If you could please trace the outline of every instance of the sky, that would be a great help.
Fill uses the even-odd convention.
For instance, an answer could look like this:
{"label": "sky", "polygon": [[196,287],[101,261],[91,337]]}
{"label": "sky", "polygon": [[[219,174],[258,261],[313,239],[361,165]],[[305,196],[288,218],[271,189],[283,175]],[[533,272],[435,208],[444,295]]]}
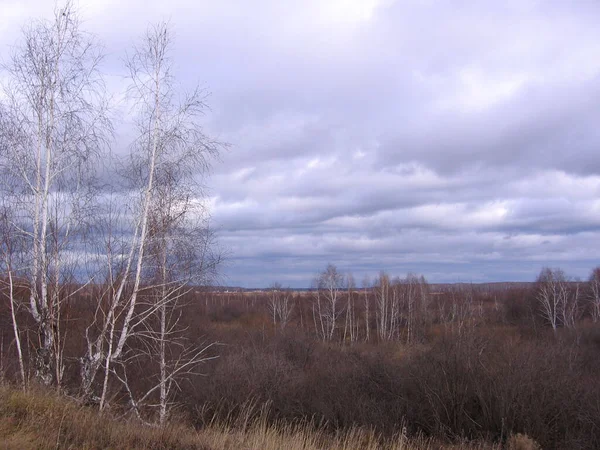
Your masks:
{"label": "sky", "polygon": [[[227,255],[220,281],[228,286],[263,287],[276,282],[289,287],[309,287],[312,279],[330,263],[359,281],[385,270],[392,275],[421,273],[431,282],[533,281],[543,266],[562,267],[569,276],[586,278],[600,259],[600,2],[582,0],[452,1],[416,0],[218,0],[76,0],[84,29],[96,35],[107,55],[102,69],[110,89],[119,92],[123,85],[123,57],[151,23],[168,19],[174,33],[173,62],[182,91],[199,84],[210,91],[210,110],[202,121],[207,133],[231,145],[214,164],[205,191],[219,245]],[[6,59],[12,45],[18,42],[21,26],[32,18],[51,17],[53,0],[0,0],[0,59]],[[116,136],[115,146],[124,145],[125,138]]]}

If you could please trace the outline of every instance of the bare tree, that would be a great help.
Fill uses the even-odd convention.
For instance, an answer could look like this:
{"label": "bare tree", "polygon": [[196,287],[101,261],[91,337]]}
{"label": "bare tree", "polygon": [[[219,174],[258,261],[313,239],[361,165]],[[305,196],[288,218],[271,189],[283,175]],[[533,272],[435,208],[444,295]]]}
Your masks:
{"label": "bare tree", "polygon": [[399,285],[402,307],[406,329],[406,344],[412,344],[419,332],[419,328],[424,313],[423,309],[427,307],[425,304],[427,300],[426,283],[424,277],[409,273],[403,281],[402,279]]}
{"label": "bare tree", "polygon": [[343,287],[344,279],[343,275],[339,273],[334,265],[329,264],[324,271],[319,274],[314,282],[317,288],[316,293],[316,298],[313,304],[313,317],[317,334],[324,341],[333,340],[337,326],[338,319],[343,312],[343,308],[340,305],[340,292]]}
{"label": "bare tree", "polygon": [[568,280],[564,272],[560,269],[543,268],[537,279],[537,298],[542,318],[550,325],[555,333],[559,325],[570,326],[575,324],[571,317],[571,313],[574,313],[578,304],[579,296],[578,290],[574,298],[569,291]]}
{"label": "bare tree", "polygon": [[56,286],[63,286],[65,273],[71,270],[64,255],[77,253],[78,235],[87,224],[86,218],[93,198],[93,166],[110,133],[110,125],[106,118],[103,82],[98,70],[101,53],[94,39],[80,30],[80,22],[71,2],[67,2],[64,7],[56,7],[53,21],[36,21],[24,29],[22,43],[16,47],[10,61],[4,68],[7,81],[3,84],[4,118],[10,125],[12,132],[1,156],[3,195],[10,200],[12,207],[16,212],[13,230],[28,240],[26,265],[20,275],[26,278],[29,288],[29,312],[38,326],[36,374],[44,384],[60,383],[62,373],[59,330],[61,307],[67,293]]}
{"label": "bare tree", "polygon": [[347,297],[345,321],[343,339],[344,342],[346,342],[347,337],[351,343],[356,341],[358,338],[358,326],[356,318],[354,291],[356,287],[353,275],[349,273],[346,277],[346,285]]}
{"label": "bare tree", "polygon": [[[91,399],[93,382],[99,369],[103,365],[104,379],[100,405],[105,403],[107,380],[116,364],[128,359],[126,344],[136,333],[148,337],[149,319],[158,313],[160,325],[159,337],[151,333],[153,341],[159,343],[160,354],[165,356],[167,340],[171,334],[168,323],[169,312],[189,282],[197,282],[209,273],[219,260],[211,251],[212,239],[206,239],[209,235],[203,208],[201,182],[212,157],[217,156],[221,145],[205,135],[199,121],[206,107],[205,103],[206,93],[200,89],[178,98],[169,54],[172,43],[167,23],[162,23],[150,27],[140,44],[129,58],[127,65],[131,82],[128,93],[133,102],[138,136],[132,145],[125,172],[131,194],[129,199],[135,207],[122,216],[131,218],[131,227],[126,240],[122,239],[123,234],[106,233],[107,274],[106,278],[105,301],[99,303],[95,321],[87,329],[88,352],[82,360],[82,389],[85,396]],[[178,270],[177,275],[169,262],[170,252],[177,246],[181,249],[192,249],[200,258],[193,258],[195,273]],[[167,392],[167,361],[161,360],[162,373],[159,384],[161,403],[160,421],[165,417]],[[140,305],[139,300],[145,295],[155,299],[151,306]],[[199,241],[189,240],[186,233],[194,230]]]}
{"label": "bare tree", "polygon": [[388,274],[381,272],[376,283],[376,305],[377,333],[380,340],[385,341],[393,340],[397,335],[400,316],[399,299],[399,291],[397,288],[397,283],[392,283]]}
{"label": "bare tree", "polygon": [[288,289],[284,289],[279,283],[274,283],[270,289],[268,305],[273,322],[275,328],[279,327],[283,331],[291,318],[293,310],[293,306],[291,295]]}
{"label": "bare tree", "polygon": [[366,275],[362,282],[364,302],[364,306],[365,310],[364,314],[365,318],[365,341],[369,342],[370,336],[370,301],[369,290],[371,283],[369,277]]}
{"label": "bare tree", "polygon": [[[166,423],[172,403],[172,395],[182,378],[196,374],[198,365],[212,358],[206,356],[206,352],[213,344],[190,344],[182,333],[186,330],[179,326],[181,314],[181,298],[192,289],[192,285],[205,284],[212,280],[221,256],[212,252],[213,246],[212,236],[206,219],[201,219],[202,211],[194,211],[195,202],[191,202],[184,188],[188,186],[175,172],[169,171],[160,175],[166,175],[157,186],[157,193],[153,207],[148,244],[148,264],[150,271],[155,274],[151,279],[154,286],[147,300],[146,309],[156,311],[156,320],[143,321],[141,325],[145,331],[141,334],[149,343],[148,347],[153,349],[147,356],[158,355],[159,374],[156,386],[158,391],[158,421],[161,426]],[[143,397],[148,398],[153,391],[151,388]],[[159,326],[153,326],[157,321]]]}
{"label": "bare tree", "polygon": [[432,318],[431,317],[430,306],[431,300],[430,291],[430,287],[425,277],[422,274],[419,279],[419,286],[418,293],[420,301],[419,308],[419,322],[421,329],[422,333],[431,323]]}
{"label": "bare tree", "polygon": [[23,389],[27,387],[27,379],[25,373],[25,365],[21,341],[21,332],[17,318],[18,309],[21,305],[17,298],[16,291],[20,287],[18,266],[22,266],[23,244],[23,239],[19,239],[20,234],[14,230],[14,221],[11,217],[12,212],[9,206],[3,206],[0,218],[0,250],[1,254],[0,267],[5,277],[0,280],[2,293],[9,303],[10,309],[13,332],[19,367],[19,372]]}
{"label": "bare tree", "polygon": [[[143,406],[157,409],[157,421],[160,426],[165,424],[174,405],[174,394],[184,379],[199,374],[202,363],[214,358],[206,353],[214,343],[195,342],[186,337],[186,328],[180,324],[184,297],[199,284],[207,283],[214,274],[220,260],[218,255],[212,254],[213,243],[210,231],[203,225],[194,227],[191,223],[178,223],[182,216],[172,216],[173,209],[160,201],[163,207],[153,219],[148,250],[148,271],[155,274],[149,278],[150,284],[139,300],[139,315],[145,317],[131,335],[140,343],[124,355],[113,371],[129,393],[132,409],[141,419]],[[142,361],[156,362],[157,373],[147,375],[147,380],[154,380],[150,388],[140,393],[128,384],[127,374],[129,364]]]}
{"label": "bare tree", "polygon": [[581,318],[583,313],[583,309],[581,306],[581,301],[582,291],[581,284],[578,280],[567,284],[567,295],[564,303],[562,303],[561,314],[562,322],[566,328],[576,328],[578,322]]}
{"label": "bare tree", "polygon": [[465,335],[471,328],[474,324],[473,320],[474,310],[474,293],[472,285],[459,284],[450,288],[447,292],[450,302],[449,309],[445,325],[460,336]]}
{"label": "bare tree", "polygon": [[589,284],[588,297],[591,309],[591,316],[594,323],[600,322],[600,267],[593,268],[593,270],[589,278]]}

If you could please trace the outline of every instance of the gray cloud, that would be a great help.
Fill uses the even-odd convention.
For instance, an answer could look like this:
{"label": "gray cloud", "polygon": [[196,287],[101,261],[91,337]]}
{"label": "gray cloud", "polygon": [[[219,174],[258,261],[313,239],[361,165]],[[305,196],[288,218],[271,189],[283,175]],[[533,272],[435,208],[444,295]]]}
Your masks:
{"label": "gray cloud", "polygon": [[[559,265],[572,275],[584,277],[596,263],[600,246],[600,37],[600,6],[595,2],[548,2],[532,0],[435,2],[426,0],[330,0],[299,2],[225,0],[221,2],[80,0],[86,27],[105,43],[108,54],[105,67],[112,90],[122,89],[121,57],[149,22],[166,17],[176,30],[175,57],[178,76],[185,88],[199,82],[212,91],[206,131],[232,144],[208,181],[209,202],[220,242],[231,254],[223,282],[258,287],[276,281],[295,286],[308,286],[313,275],[330,261],[359,279],[385,269],[396,275],[409,271],[424,273],[432,281],[532,280],[542,265]],[[47,2],[2,0],[8,21],[0,24],[0,43],[16,41],[19,24],[28,17],[49,14]],[[1,45],[0,54],[5,55],[9,46]]]}

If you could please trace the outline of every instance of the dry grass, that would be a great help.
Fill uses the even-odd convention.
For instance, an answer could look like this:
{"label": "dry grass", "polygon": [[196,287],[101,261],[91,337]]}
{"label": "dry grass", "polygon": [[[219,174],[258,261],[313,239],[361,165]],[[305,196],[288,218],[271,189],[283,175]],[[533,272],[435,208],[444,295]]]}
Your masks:
{"label": "dry grass", "polygon": [[523,434],[517,433],[509,438],[507,442],[507,450],[541,450],[539,444],[529,437]]}
{"label": "dry grass", "polygon": [[0,445],[2,449],[26,450],[31,449],[153,449],[210,449],[199,441],[193,430],[174,425],[160,429],[146,427],[125,421],[119,421],[99,415],[95,410],[81,406],[75,402],[38,389],[26,393],[3,386],[0,390]]}
{"label": "dry grass", "polygon": [[253,449],[276,450],[284,449],[293,450],[320,450],[324,449],[339,450],[352,450],[356,449],[373,450],[416,450],[453,449],[490,450],[500,448],[495,446],[482,443],[465,443],[450,445],[423,438],[406,438],[401,436],[396,439],[384,441],[374,433],[359,429],[355,429],[332,436],[323,431],[309,427],[280,425],[276,426],[256,425],[244,430],[238,430],[226,428],[210,428],[202,432],[202,437],[211,449],[225,450],[242,449]]}
{"label": "dry grass", "polygon": [[173,425],[163,428],[151,428],[132,421],[116,420],[66,398],[38,389],[26,393],[5,386],[0,388],[0,448],[13,450],[44,449],[160,449],[231,450],[237,449],[258,450],[322,450],[326,449],[337,450],[361,449],[368,450],[399,450],[452,449],[493,450],[499,447],[482,443],[443,444],[426,438],[408,438],[402,435],[392,440],[383,440],[373,432],[358,428],[332,435],[323,429],[307,424],[290,425],[282,422],[268,423],[265,418],[234,424],[211,424],[199,431],[182,425]]}

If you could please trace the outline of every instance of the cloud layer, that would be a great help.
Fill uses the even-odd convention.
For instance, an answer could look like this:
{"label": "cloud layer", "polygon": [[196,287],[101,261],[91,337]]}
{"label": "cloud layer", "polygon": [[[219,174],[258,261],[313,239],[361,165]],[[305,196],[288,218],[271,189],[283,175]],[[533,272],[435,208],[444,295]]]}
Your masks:
{"label": "cloud layer", "polygon": [[[600,260],[600,67],[600,6],[593,2],[493,1],[436,2],[424,0],[312,0],[301,2],[223,0],[218,2],[184,0],[154,1],[80,1],[79,6],[87,28],[106,44],[108,84],[118,91],[121,80],[120,59],[149,22],[167,17],[176,32],[175,58],[178,78],[188,87],[198,81],[211,89],[211,112],[206,119],[207,131],[232,145],[215,167],[209,183],[209,201],[221,245],[230,255],[223,282],[255,288],[277,281],[285,285],[307,287],[312,277],[330,261],[359,279],[384,269],[393,274],[421,272],[432,281],[532,280],[543,265],[561,266],[573,276],[585,277]],[[0,54],[5,55],[26,18],[50,14],[52,6],[41,0],[22,2],[2,0],[4,20],[0,22]]]}

